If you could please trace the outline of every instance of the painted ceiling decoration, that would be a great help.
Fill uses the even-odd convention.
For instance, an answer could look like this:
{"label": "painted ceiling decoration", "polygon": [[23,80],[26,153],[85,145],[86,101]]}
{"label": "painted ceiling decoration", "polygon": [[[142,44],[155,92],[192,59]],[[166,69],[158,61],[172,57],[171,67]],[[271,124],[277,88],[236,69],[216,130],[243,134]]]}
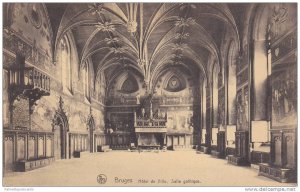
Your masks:
{"label": "painted ceiling decoration", "polygon": [[[222,38],[220,31],[224,32],[228,31],[236,37],[235,41],[239,43],[239,36],[237,26],[229,5],[221,4],[199,3],[190,4],[180,3],[87,3],[65,4],[61,6],[59,11],[64,13],[55,13],[53,5],[46,3],[54,34],[55,39],[54,48],[54,58],[56,58],[58,45],[61,39],[69,32],[73,34],[78,52],[78,56],[80,63],[80,67],[83,68],[87,59],[91,59],[97,79],[100,75],[104,75],[108,85],[114,75],[107,75],[130,68],[138,72],[143,78],[145,87],[150,91],[154,85],[152,81],[154,76],[157,77],[160,72],[167,67],[174,66],[186,66],[187,68],[196,67],[201,75],[206,78],[211,66],[208,66],[209,60],[214,59],[220,66],[220,49]],[[60,20],[57,19],[57,14],[62,16]]]}
{"label": "painted ceiling decoration", "polygon": [[121,89],[121,93],[127,93],[125,94],[133,93],[139,90],[138,84],[136,80],[133,76],[130,75],[123,83]]}
{"label": "painted ceiling decoration", "polygon": [[187,79],[193,76],[194,78],[196,75],[196,73],[194,73],[196,70],[192,68],[189,68],[185,65],[177,65],[169,64],[174,67],[170,68],[169,69],[168,65],[163,69],[162,69],[160,73],[152,79],[154,85],[151,91],[152,92],[156,92],[155,87],[158,88],[163,87],[161,88],[169,92],[179,92],[187,88],[188,84]]}
{"label": "painted ceiling decoration", "polygon": [[185,87],[181,81],[181,79],[179,78],[175,75],[171,77],[168,81],[167,85],[165,89],[168,91],[173,92],[177,92],[183,90]]}
{"label": "painted ceiling decoration", "polygon": [[42,23],[42,19],[41,14],[39,10],[36,6],[35,4],[28,4],[28,8],[29,16],[30,20],[34,27],[36,27],[38,29],[41,27]]}

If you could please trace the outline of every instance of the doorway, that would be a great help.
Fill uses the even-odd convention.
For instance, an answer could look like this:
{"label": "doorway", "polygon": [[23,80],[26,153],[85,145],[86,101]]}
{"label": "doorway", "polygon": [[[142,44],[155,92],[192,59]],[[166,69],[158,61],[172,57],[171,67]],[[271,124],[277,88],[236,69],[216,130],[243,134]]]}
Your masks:
{"label": "doorway", "polygon": [[52,124],[53,128],[54,136],[54,155],[55,159],[67,159],[67,134],[69,130],[68,118],[67,117],[63,109],[63,102],[61,97],[60,96],[59,103],[59,107],[54,116]]}

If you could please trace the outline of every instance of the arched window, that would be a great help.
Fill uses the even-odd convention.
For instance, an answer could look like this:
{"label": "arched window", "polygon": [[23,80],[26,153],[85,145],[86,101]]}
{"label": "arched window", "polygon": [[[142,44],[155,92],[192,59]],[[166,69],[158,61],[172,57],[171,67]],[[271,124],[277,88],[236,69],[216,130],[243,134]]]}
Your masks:
{"label": "arched window", "polygon": [[213,70],[213,77],[212,84],[213,82],[212,89],[213,87],[212,91],[213,107],[213,127],[218,127],[218,79],[220,78],[218,78],[220,74],[219,72],[219,68],[217,63],[215,63]]}
{"label": "arched window", "polygon": [[84,90],[85,97],[89,102],[90,100],[90,75],[89,70],[90,66],[89,68],[89,63],[87,62],[84,68],[83,72],[83,76]]}
{"label": "arched window", "polygon": [[201,143],[205,143],[206,126],[206,116],[207,114],[206,115],[207,104],[206,106],[207,100],[206,91],[207,87],[206,82],[205,80],[202,85],[202,96],[201,100],[202,102],[202,134]]}
{"label": "arched window", "polygon": [[62,69],[61,76],[62,74],[62,81],[63,89],[65,93],[72,93],[72,77],[71,58],[71,51],[69,42],[66,36],[61,41],[61,56],[60,61]]}
{"label": "arched window", "polygon": [[236,125],[236,85],[237,81],[236,76],[236,60],[237,56],[235,50],[235,46],[233,42],[231,42],[229,46],[227,58],[227,69],[226,67],[227,75],[227,100],[228,110],[227,108],[228,114],[228,120],[227,125]]}

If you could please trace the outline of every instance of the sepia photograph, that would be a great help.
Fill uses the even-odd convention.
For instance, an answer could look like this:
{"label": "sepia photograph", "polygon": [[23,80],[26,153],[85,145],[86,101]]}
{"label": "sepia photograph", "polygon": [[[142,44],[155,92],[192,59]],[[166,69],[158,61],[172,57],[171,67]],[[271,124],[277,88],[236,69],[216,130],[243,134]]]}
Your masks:
{"label": "sepia photograph", "polygon": [[297,23],[297,3],[223,2],[189,2],[45,2],[2,2],[2,167],[2,186],[7,190],[22,187],[28,191],[37,187],[74,187],[242,187],[256,187],[257,191],[268,191],[268,187],[280,187],[286,191],[295,191],[298,186],[297,177]]}

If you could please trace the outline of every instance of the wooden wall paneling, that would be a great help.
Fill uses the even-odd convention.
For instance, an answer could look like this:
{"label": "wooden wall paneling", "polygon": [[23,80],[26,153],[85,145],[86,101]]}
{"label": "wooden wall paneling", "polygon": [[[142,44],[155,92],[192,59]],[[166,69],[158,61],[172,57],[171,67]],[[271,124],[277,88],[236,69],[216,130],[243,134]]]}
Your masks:
{"label": "wooden wall paneling", "polygon": [[35,147],[36,139],[34,135],[30,135],[28,139],[28,159],[34,159],[35,157],[35,152],[36,154]]}
{"label": "wooden wall paneling", "polygon": [[17,161],[24,160],[26,159],[26,154],[25,156],[26,150],[26,146],[25,135],[21,134],[23,135],[19,134],[17,137],[17,156],[16,154],[17,158]]}
{"label": "wooden wall paneling", "polygon": [[178,137],[179,139],[179,144],[177,145],[184,145],[184,136],[180,136]]}
{"label": "wooden wall paneling", "polygon": [[93,134],[93,139],[94,137],[93,143],[93,145],[94,153],[97,145],[97,135],[95,134]]}
{"label": "wooden wall paneling", "polygon": [[80,146],[79,144],[80,148],[79,146],[79,151],[83,151],[84,149],[84,141],[83,143],[84,136],[80,134],[79,135],[79,140]]}
{"label": "wooden wall paneling", "polygon": [[284,156],[284,166],[288,168],[294,168],[295,166],[295,158],[296,160],[295,153],[294,135],[293,133],[286,133],[284,136],[284,148],[283,152],[286,153],[282,156]]}
{"label": "wooden wall paneling", "polygon": [[54,133],[52,133],[51,136],[51,157],[54,157]]}
{"label": "wooden wall paneling", "polygon": [[14,136],[12,135],[4,135],[4,150],[3,152],[4,156],[3,161],[4,159],[4,171],[11,171],[13,170],[14,156]]}
{"label": "wooden wall paneling", "polygon": [[[11,171],[25,171],[38,168],[39,167],[50,164],[54,160],[53,155],[53,144],[54,146],[53,137],[53,133],[38,132],[24,131],[8,130],[4,130],[4,138],[3,142],[4,146],[4,172]],[[49,158],[46,161],[45,158]]]}
{"label": "wooden wall paneling", "polygon": [[39,158],[44,156],[44,137],[42,135],[38,135],[38,156]]}
{"label": "wooden wall paneling", "polygon": [[189,137],[188,135],[186,138],[186,143],[187,145],[191,145],[192,144],[191,139],[190,135]]}
{"label": "wooden wall paneling", "polygon": [[43,136],[43,157],[46,157],[47,152],[46,149],[47,151],[47,147],[46,144],[47,144],[46,141],[47,143],[46,138],[47,140],[46,135],[45,133]]}
{"label": "wooden wall paneling", "polygon": [[52,137],[49,135],[47,135],[46,138],[46,143],[45,141],[46,145],[46,157],[51,157],[52,155]]}
{"label": "wooden wall paneling", "polygon": [[271,164],[277,166],[281,166],[282,161],[281,159],[282,147],[281,142],[282,138],[282,134],[279,132],[272,132],[271,135]]}

